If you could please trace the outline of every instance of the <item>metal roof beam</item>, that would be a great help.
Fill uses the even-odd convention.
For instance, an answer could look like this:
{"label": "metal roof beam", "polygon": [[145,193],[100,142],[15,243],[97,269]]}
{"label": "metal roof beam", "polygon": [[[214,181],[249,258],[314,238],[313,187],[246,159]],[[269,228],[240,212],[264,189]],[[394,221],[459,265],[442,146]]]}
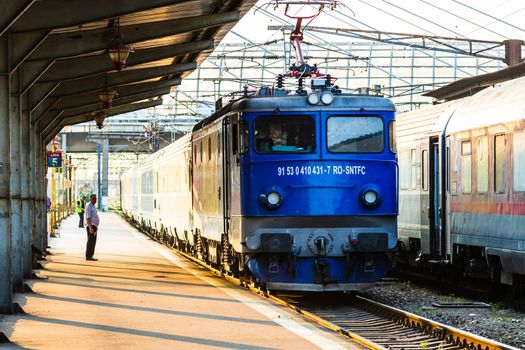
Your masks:
{"label": "metal roof beam", "polygon": [[[133,0],[119,1],[117,5],[109,6],[107,0],[47,0],[35,2],[11,27],[10,31],[15,32],[41,30],[48,30],[78,25],[90,22],[117,17],[127,14],[156,8],[186,2],[190,0]],[[8,5],[21,7],[23,3],[33,3],[35,0],[29,1],[16,0],[14,1],[7,1]]]}
{"label": "metal roof beam", "polygon": [[111,87],[127,84],[136,83],[146,80],[158,78],[166,76],[178,74],[195,70],[197,66],[195,62],[177,64],[129,70],[121,72],[113,72],[107,73],[107,82],[106,79],[106,72],[87,78],[66,81],[62,82],[58,88],[50,94],[52,96],[66,96],[75,95],[103,88],[106,83]]}
{"label": "metal roof beam", "polygon": [[[46,144],[50,142],[54,136],[56,136],[64,126],[77,124],[88,121],[93,120],[93,118],[90,114],[86,116],[76,117],[70,118],[63,120],[56,120],[45,129],[40,131]],[[136,103],[115,107],[110,110],[104,110],[107,116],[114,116],[139,110],[154,107],[162,104],[162,99],[158,99],[156,100]]]}
{"label": "metal roof beam", "polygon": [[[31,90],[31,95],[32,111],[35,111],[38,106],[48,97],[53,98],[75,95],[104,88],[106,84],[110,87],[114,87],[125,84],[137,83],[137,82],[190,71],[196,69],[196,63],[191,62],[182,64],[170,65],[132,70],[128,70],[121,72],[103,73],[87,78],[72,80],[56,83],[51,83],[35,84]],[[50,106],[48,105],[44,110]]]}
{"label": "metal roof beam", "polygon": [[[158,89],[134,94],[123,97],[115,99],[113,103],[113,108],[121,105],[143,100],[148,99],[167,94],[170,92],[170,87],[166,87]],[[59,117],[62,119],[74,116],[97,112],[103,109],[100,102],[95,103],[76,108],[66,109],[63,110]]]}
{"label": "metal roof beam", "polygon": [[[115,96],[115,100],[124,97],[153,90],[175,86],[181,84],[181,79],[169,79],[165,80],[161,80],[150,82],[141,83],[122,86],[117,89],[118,95]],[[60,98],[58,102],[50,110],[58,110],[81,107],[87,105],[95,103],[101,103],[97,92],[92,92],[84,94]]]}
{"label": "metal roof beam", "polygon": [[[140,0],[131,1],[129,0],[116,6],[107,6],[105,0],[95,0],[87,2],[84,0],[47,0],[45,1],[38,1],[31,6],[27,11],[14,22],[9,31],[12,41],[17,43],[11,48],[10,55],[10,65],[13,71],[35,51],[48,37],[51,33],[53,29],[75,25],[79,25],[98,20],[112,18],[131,13],[155,8],[187,1],[190,0],[154,0],[145,2]],[[9,1],[9,4],[19,4],[21,0]]]}
{"label": "metal roof beam", "polygon": [[31,7],[35,0],[17,0],[15,1],[4,1],[2,4],[2,15],[0,19],[0,36],[2,36],[15,22],[20,17]]}
{"label": "metal roof beam", "polygon": [[[94,55],[92,56],[74,58],[55,61],[55,63],[48,66],[46,61],[34,61],[24,63],[22,67],[23,73],[22,91],[24,92],[36,82],[56,82],[64,80],[80,78],[103,72],[115,70],[107,55]],[[213,48],[213,41],[209,40],[200,41],[174,45],[163,46],[155,48],[140,50],[132,54],[129,58],[127,64],[131,66],[147,63],[206,50]]]}
{"label": "metal roof beam", "polygon": [[102,111],[107,114],[107,111],[110,111],[119,106],[135,102],[153,98],[164,95],[169,93],[170,88],[164,88],[137,94],[136,94],[114,100],[113,107],[107,109],[103,108],[100,103],[96,103],[82,107],[49,112],[45,117],[40,119],[37,124],[39,129],[40,128],[45,131],[57,120],[62,120],[66,118],[90,115],[92,118],[94,114]]}
{"label": "metal roof beam", "polygon": [[[237,11],[228,12],[209,15],[180,18],[171,20],[146,23],[138,25],[121,26],[119,31],[122,36],[121,41],[124,44],[131,44],[144,41],[166,37],[174,35],[218,26],[238,21],[241,16]],[[116,28],[107,28],[83,31],[71,32],[49,35],[39,47],[29,56],[29,60],[55,59],[75,56],[108,49],[113,44]]]}
{"label": "metal roof beam", "polygon": [[9,32],[9,36],[11,44],[9,55],[9,60],[12,71],[16,70],[39,45],[47,38],[51,31],[34,31],[32,32],[27,32],[14,35]]}
{"label": "metal roof beam", "polygon": [[[42,118],[47,119],[51,117],[57,117],[64,110],[96,105],[100,105],[101,102],[96,91],[92,91],[92,92],[84,94],[53,99],[50,99],[34,112],[33,117],[34,123],[39,122]],[[121,98],[149,91],[156,91],[163,88],[170,88],[181,83],[181,79],[170,79],[168,80],[163,80],[137,84],[132,84],[123,86],[118,89],[118,94],[113,101],[117,101]]]}

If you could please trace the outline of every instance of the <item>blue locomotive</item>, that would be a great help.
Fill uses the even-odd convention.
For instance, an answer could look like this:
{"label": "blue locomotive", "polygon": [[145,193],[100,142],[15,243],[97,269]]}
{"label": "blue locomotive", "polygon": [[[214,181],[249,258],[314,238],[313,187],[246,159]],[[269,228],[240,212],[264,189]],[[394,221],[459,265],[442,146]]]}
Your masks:
{"label": "blue locomotive", "polygon": [[331,84],[329,78],[313,79],[310,93],[289,94],[283,89],[261,89],[254,95],[246,94],[218,109],[216,113],[197,124],[191,133],[158,152],[142,164],[122,176],[122,209],[131,220],[166,242],[211,264],[239,274],[246,274],[271,290],[335,291],[360,289],[378,280],[386,274],[390,266],[389,255],[397,243],[398,177],[394,139],[394,106],[390,100],[379,96],[343,94]]}

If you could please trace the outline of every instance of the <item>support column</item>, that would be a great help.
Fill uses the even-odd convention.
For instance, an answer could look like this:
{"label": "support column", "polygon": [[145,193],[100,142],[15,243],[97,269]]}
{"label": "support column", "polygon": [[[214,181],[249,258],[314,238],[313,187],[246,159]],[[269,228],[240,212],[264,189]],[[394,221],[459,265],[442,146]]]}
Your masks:
{"label": "support column", "polygon": [[0,122],[4,127],[0,128],[0,229],[0,313],[12,313],[11,259],[10,201],[10,182],[9,178],[10,174],[10,142],[9,127],[10,105],[10,85],[8,57],[9,57],[8,44],[8,37],[5,35],[0,37]]}
{"label": "support column", "polygon": [[505,58],[504,62],[509,66],[513,66],[521,63],[522,61],[521,52],[522,54],[522,46],[525,42],[522,40],[512,39],[514,40],[504,40],[503,42],[505,46]]}
{"label": "support column", "polygon": [[[38,136],[36,129],[33,124],[31,124],[30,139],[30,161],[31,165],[30,180],[30,184],[34,184],[30,190],[30,207],[31,229],[31,252],[33,246],[38,248],[39,246],[38,234],[40,226],[40,218],[38,210],[37,204],[40,198],[40,194],[39,192],[40,188],[38,179],[37,175],[37,152],[36,147]],[[31,259],[33,259],[33,254],[31,254]],[[31,264],[34,262],[31,260]]]}
{"label": "support column", "polygon": [[101,179],[101,151],[102,153],[101,146],[101,142],[97,142],[97,196],[98,198],[97,207],[100,211],[102,207],[102,199],[101,186],[102,188]]}
{"label": "support column", "polygon": [[42,185],[42,192],[41,190],[42,198],[41,204],[42,212],[42,216],[44,219],[42,225],[42,251],[45,252],[47,251],[47,246],[49,242],[49,233],[47,230],[47,184],[46,180],[47,172],[47,160],[46,145],[43,137],[41,135],[40,140],[40,171],[42,172],[42,176],[40,182]]}
{"label": "support column", "polygon": [[72,158],[70,155],[68,158],[68,165],[69,163],[68,170],[68,177],[70,186],[68,190],[68,205],[70,213],[74,214],[75,213],[74,208],[75,210],[74,196],[73,175],[73,169]]}
{"label": "support column", "polygon": [[11,79],[12,88],[11,92],[10,113],[10,186],[11,208],[11,233],[12,281],[13,285],[12,287],[14,292],[23,292],[24,288],[23,271],[23,234],[21,225],[22,221],[21,213],[22,209],[21,194],[21,184],[20,173],[21,159],[20,155],[21,109],[19,90],[20,75],[19,70],[12,74]]}
{"label": "support column", "polygon": [[23,262],[23,274],[24,278],[31,278],[31,246],[32,236],[31,213],[30,207],[31,203],[30,199],[31,195],[30,190],[30,176],[32,165],[30,161],[31,156],[30,143],[31,136],[30,129],[30,112],[27,103],[27,97],[23,96],[21,106],[22,106],[21,123],[21,141],[20,145],[21,165],[20,171],[22,210],[22,240]]}
{"label": "support column", "polygon": [[41,154],[42,150],[40,145],[41,141],[41,137],[37,129],[35,132],[35,138],[34,142],[35,154],[35,203],[36,225],[37,223],[35,234],[35,247],[45,252],[45,247],[43,246],[44,238],[43,239],[44,232],[47,232],[45,214],[46,216],[45,207],[42,211],[42,204],[46,204],[45,189],[42,188],[45,181],[45,176],[42,170],[42,163],[41,165],[42,158]]}
{"label": "support column", "polygon": [[100,199],[102,203],[102,212],[108,212],[109,193],[108,195],[109,189],[108,191],[109,183],[109,138],[105,138],[102,142],[103,159],[102,168],[102,191]]}
{"label": "support column", "polygon": [[48,236],[48,228],[47,205],[47,188],[46,177],[47,175],[45,170],[47,161],[46,156],[46,150],[42,135],[38,135],[37,144],[38,159],[37,162],[38,171],[37,174],[39,174],[37,181],[39,182],[40,190],[39,196],[40,198],[38,205],[41,219],[41,223],[39,235],[40,248],[43,252],[47,252]]}

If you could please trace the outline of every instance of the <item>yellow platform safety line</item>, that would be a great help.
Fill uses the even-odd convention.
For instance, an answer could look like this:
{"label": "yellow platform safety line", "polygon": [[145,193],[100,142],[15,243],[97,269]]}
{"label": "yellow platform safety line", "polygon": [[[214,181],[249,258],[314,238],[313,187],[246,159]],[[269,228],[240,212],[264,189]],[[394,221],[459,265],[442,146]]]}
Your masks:
{"label": "yellow platform safety line", "polygon": [[180,255],[204,267],[232,283],[246,288],[255,293],[267,298],[276,303],[286,307],[300,314],[306,318],[326,328],[350,338],[360,344],[374,350],[386,350],[386,348],[356,334],[346,330],[305,310],[302,309],[285,301],[268,292],[262,290],[254,286],[250,283],[246,283],[240,279],[223,272],[210,266],[204,262],[190,255],[178,250],[174,250]]}

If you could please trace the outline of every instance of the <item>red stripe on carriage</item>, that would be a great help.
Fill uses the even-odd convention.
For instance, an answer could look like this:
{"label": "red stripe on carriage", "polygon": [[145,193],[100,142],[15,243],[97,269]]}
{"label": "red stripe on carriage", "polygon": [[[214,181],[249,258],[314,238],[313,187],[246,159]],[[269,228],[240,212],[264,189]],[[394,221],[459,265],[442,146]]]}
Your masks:
{"label": "red stripe on carriage", "polygon": [[454,212],[464,212],[486,214],[513,215],[525,215],[525,203],[517,202],[462,202],[452,202],[451,205],[451,210]]}

